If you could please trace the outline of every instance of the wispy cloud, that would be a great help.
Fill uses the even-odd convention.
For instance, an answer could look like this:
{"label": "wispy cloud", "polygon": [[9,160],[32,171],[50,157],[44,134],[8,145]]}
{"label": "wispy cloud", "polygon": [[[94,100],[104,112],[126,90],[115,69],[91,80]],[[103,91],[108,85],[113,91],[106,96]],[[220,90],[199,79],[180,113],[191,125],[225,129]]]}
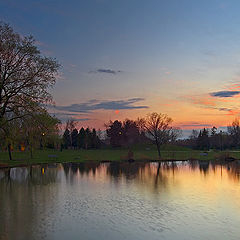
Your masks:
{"label": "wispy cloud", "polygon": [[111,74],[115,75],[122,72],[123,71],[110,69],[99,68],[99,69],[92,71],[88,72],[91,73],[102,73]]}
{"label": "wispy cloud", "polygon": [[193,104],[196,105],[202,106],[208,108],[214,108],[212,107],[216,106],[216,99],[206,94],[201,94],[203,95],[189,95],[184,97],[184,99]]}
{"label": "wispy cloud", "polygon": [[187,123],[182,123],[178,125],[182,128],[199,128],[208,127],[212,127],[212,125],[210,124],[206,124],[198,122],[185,122]]}
{"label": "wispy cloud", "polygon": [[[183,98],[192,104],[193,104],[201,108],[207,109],[210,110],[216,110],[223,113],[220,114],[222,115],[227,115],[238,116],[240,113],[238,105],[237,105],[239,100],[234,96],[239,95],[240,91],[221,91],[210,94],[206,94],[192,95],[186,96]],[[209,112],[206,114],[208,115],[211,113]]]}
{"label": "wispy cloud", "polygon": [[225,111],[230,112],[228,111],[233,111],[233,109],[229,108],[222,107],[218,108],[214,108],[220,111]]}
{"label": "wispy cloud", "polygon": [[77,104],[73,104],[65,106],[54,106],[54,108],[60,111],[65,111],[75,113],[87,113],[91,112],[95,110],[121,110],[126,109],[124,110],[139,109],[145,109],[149,107],[145,105],[136,106],[135,104],[146,99],[142,98],[132,98],[130,99],[125,100],[109,101],[99,101],[95,99],[91,100],[87,102]]}
{"label": "wispy cloud", "polygon": [[226,98],[227,97],[232,97],[239,94],[240,92],[240,91],[220,91],[216,92],[210,93],[211,96],[216,97]]}
{"label": "wispy cloud", "polygon": [[67,120],[71,119],[75,121],[80,122],[92,120],[92,119],[87,117],[83,117],[83,116],[76,113],[60,112],[55,113],[51,112],[50,111],[50,115],[54,116],[61,120],[61,122],[67,121]]}

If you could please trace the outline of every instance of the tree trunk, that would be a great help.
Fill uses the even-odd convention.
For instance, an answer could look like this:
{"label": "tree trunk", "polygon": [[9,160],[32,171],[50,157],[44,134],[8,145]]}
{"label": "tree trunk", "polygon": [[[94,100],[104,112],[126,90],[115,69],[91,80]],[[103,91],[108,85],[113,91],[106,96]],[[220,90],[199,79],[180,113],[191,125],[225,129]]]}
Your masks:
{"label": "tree trunk", "polygon": [[12,160],[11,148],[11,144],[9,142],[8,147],[9,160]]}
{"label": "tree trunk", "polygon": [[29,170],[30,174],[30,178],[32,179],[32,164],[30,167],[30,172]]}
{"label": "tree trunk", "polygon": [[161,164],[161,162],[159,162],[158,165],[157,172],[155,180],[155,188],[157,188],[158,184],[158,180],[160,172]]}
{"label": "tree trunk", "polygon": [[32,160],[33,157],[32,145],[32,143],[30,146],[30,154]]}
{"label": "tree trunk", "polygon": [[157,174],[156,177],[160,176],[159,175],[160,170],[161,166],[161,162],[159,162],[157,170]]}
{"label": "tree trunk", "polygon": [[156,139],[156,144],[158,152],[159,159],[161,159],[160,145]]}

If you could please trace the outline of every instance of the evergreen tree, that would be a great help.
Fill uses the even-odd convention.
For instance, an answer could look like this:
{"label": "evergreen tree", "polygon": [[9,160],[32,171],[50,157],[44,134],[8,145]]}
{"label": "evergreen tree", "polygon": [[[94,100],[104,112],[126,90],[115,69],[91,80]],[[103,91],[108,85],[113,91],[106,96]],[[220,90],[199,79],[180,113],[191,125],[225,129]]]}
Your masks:
{"label": "evergreen tree", "polygon": [[81,148],[79,149],[84,148],[85,148],[85,140],[86,134],[84,128],[82,127],[79,132],[78,137],[78,148]]}
{"label": "evergreen tree", "polygon": [[77,148],[78,142],[78,131],[75,127],[71,133],[72,145],[72,146],[74,149]]}
{"label": "evergreen tree", "polygon": [[203,149],[205,150],[209,150],[209,144],[210,146],[209,142],[209,138],[208,134],[209,136],[208,130],[204,128],[202,134],[202,141]]}
{"label": "evergreen tree", "polygon": [[126,145],[130,145],[139,141],[140,137],[140,132],[136,122],[132,120],[126,119],[123,123],[123,134],[124,144]]}
{"label": "evergreen tree", "polygon": [[67,129],[66,129],[63,135],[63,142],[64,146],[66,149],[71,146],[71,140],[70,131]]}
{"label": "evergreen tree", "polygon": [[197,138],[197,149],[201,149],[202,145],[202,130],[200,130]]}
{"label": "evergreen tree", "polygon": [[107,129],[106,131],[107,133],[108,138],[109,136],[111,146],[113,147],[117,147],[121,146],[123,137],[122,133],[123,133],[122,123],[119,121],[117,120],[113,122],[111,120],[107,126],[106,124]]}
{"label": "evergreen tree", "polygon": [[231,126],[228,126],[228,133],[229,133],[231,137],[232,147],[239,147],[240,145],[240,124],[238,119],[234,120]]}
{"label": "evergreen tree", "polygon": [[211,135],[209,141],[210,139],[210,147],[215,149],[219,147],[219,134],[217,134],[217,129],[214,125],[211,129]]}
{"label": "evergreen tree", "polygon": [[97,136],[95,128],[93,128],[91,135],[91,146],[92,148],[96,148],[97,144]]}
{"label": "evergreen tree", "polygon": [[89,128],[88,127],[85,131],[85,140],[84,141],[85,149],[89,149],[87,148],[91,147],[91,132]]}
{"label": "evergreen tree", "polygon": [[205,150],[209,150],[209,141],[208,130],[204,128],[202,131],[201,129],[198,136],[197,143],[198,149]]}

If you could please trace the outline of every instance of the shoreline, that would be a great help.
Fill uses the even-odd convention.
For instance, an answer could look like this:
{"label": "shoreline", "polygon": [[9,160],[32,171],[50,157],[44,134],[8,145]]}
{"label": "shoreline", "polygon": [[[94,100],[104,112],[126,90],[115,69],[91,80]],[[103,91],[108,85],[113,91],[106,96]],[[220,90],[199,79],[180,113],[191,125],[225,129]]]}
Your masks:
{"label": "shoreline", "polygon": [[[14,168],[21,167],[26,167],[40,165],[62,164],[68,164],[66,163],[73,164],[80,164],[80,163],[84,164],[95,163],[95,164],[100,163],[98,164],[107,163],[127,163],[131,164],[138,163],[157,163],[176,162],[195,162],[197,161],[201,163],[214,162],[214,163],[223,164],[231,163],[235,162],[240,161],[240,159],[235,159],[231,161],[216,159],[209,160],[207,159],[203,160],[199,159],[182,159],[184,160],[176,159],[163,159],[159,160],[147,159],[138,159],[134,160],[98,160],[100,161],[93,160],[73,161],[55,161],[43,162],[25,163],[19,164],[19,163],[11,165],[5,164],[0,163],[0,169]],[[12,163],[17,160],[12,160],[11,164]]]}

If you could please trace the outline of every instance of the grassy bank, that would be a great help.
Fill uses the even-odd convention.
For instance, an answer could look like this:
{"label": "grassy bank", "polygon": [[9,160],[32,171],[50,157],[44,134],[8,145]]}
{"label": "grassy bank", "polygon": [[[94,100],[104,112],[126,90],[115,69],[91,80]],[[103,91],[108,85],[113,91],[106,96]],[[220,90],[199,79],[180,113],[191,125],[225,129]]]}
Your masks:
{"label": "grassy bank", "polygon": [[[128,159],[128,149],[110,149],[88,150],[65,150],[61,151],[45,149],[46,150],[36,150],[33,154],[33,158],[30,158],[30,154],[28,151],[24,152],[12,151],[13,161],[9,161],[7,152],[0,152],[0,166],[17,166],[22,165],[43,163],[64,162],[74,162],[97,161],[123,161]],[[203,151],[193,150],[186,148],[179,147],[175,146],[163,146],[162,151],[162,160],[187,160],[191,159],[204,160],[213,160],[230,156],[240,160],[240,151],[209,151],[205,157]],[[134,159],[138,161],[153,161],[158,160],[158,157],[156,147],[151,145],[152,146],[136,146],[132,148],[134,155]]]}

